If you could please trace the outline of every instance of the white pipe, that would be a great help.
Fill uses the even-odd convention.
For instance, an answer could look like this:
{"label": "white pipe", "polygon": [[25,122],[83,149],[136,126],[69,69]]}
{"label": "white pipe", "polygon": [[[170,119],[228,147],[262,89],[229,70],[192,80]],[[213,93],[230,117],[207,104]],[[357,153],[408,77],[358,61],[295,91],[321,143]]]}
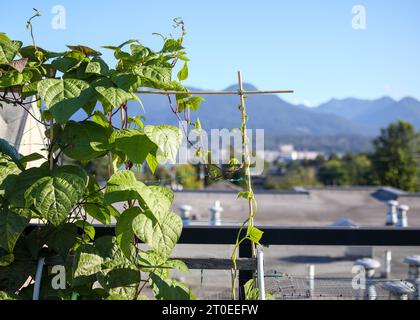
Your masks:
{"label": "white pipe", "polygon": [[307,265],[308,277],[310,294],[312,295],[314,291],[315,277],[315,265],[311,264],[312,265]]}
{"label": "white pipe", "polygon": [[390,200],[387,204],[388,204],[388,208],[386,220],[386,225],[389,226],[396,225],[397,221],[398,221],[397,212],[397,208],[399,204],[398,202],[394,200]]}
{"label": "white pipe", "polygon": [[263,251],[259,249],[257,251],[257,264],[258,280],[259,296],[259,300],[264,300],[266,299],[265,295],[265,291],[264,272],[264,266],[263,259],[264,261]]}
{"label": "white pipe", "polygon": [[385,250],[384,259],[384,276],[385,278],[389,278],[391,274],[391,270],[392,252],[389,250]]}
{"label": "white pipe", "polygon": [[405,205],[399,205],[398,208],[398,216],[397,227],[408,227],[408,222],[407,215],[409,208],[410,210],[409,206]]}
{"label": "white pipe", "polygon": [[41,257],[38,261],[37,265],[37,269],[36,271],[34,288],[33,295],[33,300],[39,300],[40,289],[41,285],[42,274],[45,260],[45,257]]}

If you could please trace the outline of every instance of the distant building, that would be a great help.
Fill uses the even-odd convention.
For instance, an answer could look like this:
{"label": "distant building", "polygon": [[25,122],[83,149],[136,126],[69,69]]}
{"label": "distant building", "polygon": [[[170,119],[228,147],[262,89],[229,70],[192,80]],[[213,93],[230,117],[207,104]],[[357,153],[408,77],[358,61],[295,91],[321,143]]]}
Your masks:
{"label": "distant building", "polygon": [[270,163],[274,162],[278,160],[280,156],[280,152],[276,150],[266,150],[262,151],[257,151],[257,156],[264,159],[266,162],[270,162]]}
{"label": "distant building", "polygon": [[295,150],[294,145],[290,144],[286,144],[284,145],[280,145],[279,148],[280,152],[279,153],[279,159],[285,161],[292,161],[311,160],[315,160],[320,154],[319,152],[313,151],[307,151],[305,150],[301,151]]}

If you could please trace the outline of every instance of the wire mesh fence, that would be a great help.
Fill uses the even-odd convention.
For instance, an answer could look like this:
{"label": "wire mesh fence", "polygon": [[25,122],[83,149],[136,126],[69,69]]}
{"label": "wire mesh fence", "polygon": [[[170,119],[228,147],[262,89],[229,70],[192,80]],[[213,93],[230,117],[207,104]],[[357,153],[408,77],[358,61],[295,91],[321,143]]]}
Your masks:
{"label": "wire mesh fence", "polygon": [[[355,278],[347,277],[331,277],[325,276],[312,278],[297,276],[272,271],[265,275],[266,286],[268,290],[276,299],[283,300],[385,300],[398,298],[387,289],[385,283],[402,281],[399,279],[384,279],[380,278],[366,279],[364,285],[355,285]],[[415,292],[406,297],[411,300],[418,300],[418,294]]]}
{"label": "wire mesh fence", "polygon": [[[316,277],[312,280],[306,277],[287,274],[275,271],[270,271],[265,276],[265,280],[266,290],[277,300],[384,300],[397,299],[402,298],[391,294],[384,283],[401,281],[401,279],[385,279],[379,278],[367,279],[365,287],[359,288],[354,288],[354,279],[350,277],[324,276],[320,277]],[[209,295],[205,295],[201,298],[209,300],[227,300],[231,299],[231,290],[225,289]],[[420,300],[418,290],[405,297],[409,300]]]}

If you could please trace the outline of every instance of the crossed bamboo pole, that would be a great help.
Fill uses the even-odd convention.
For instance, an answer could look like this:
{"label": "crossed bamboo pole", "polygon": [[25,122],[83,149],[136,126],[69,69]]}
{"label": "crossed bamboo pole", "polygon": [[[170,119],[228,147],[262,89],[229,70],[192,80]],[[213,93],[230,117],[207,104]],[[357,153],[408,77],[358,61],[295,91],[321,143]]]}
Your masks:
{"label": "crossed bamboo pole", "polygon": [[176,91],[170,90],[166,91],[158,90],[139,90],[134,93],[143,94],[156,94],[167,95],[180,94],[203,95],[243,95],[266,94],[281,94],[294,93],[294,90],[252,90],[248,91],[244,90],[232,91]]}
{"label": "crossed bamboo pole", "polygon": [[[143,94],[149,94],[172,95],[182,94],[195,95],[239,95],[240,99],[240,103],[242,114],[242,118],[244,133],[243,140],[244,148],[244,155],[246,167],[246,174],[247,178],[246,182],[247,186],[247,191],[252,193],[252,187],[249,169],[250,162],[248,146],[246,132],[246,121],[244,118],[246,112],[245,101],[244,97],[247,95],[272,94],[287,94],[294,93],[294,90],[243,90],[243,84],[241,71],[237,71],[238,79],[238,91],[186,91],[164,90],[138,90],[134,93]],[[251,200],[249,200],[250,224],[253,225],[254,207]],[[255,247],[252,248],[253,256],[255,256]]]}

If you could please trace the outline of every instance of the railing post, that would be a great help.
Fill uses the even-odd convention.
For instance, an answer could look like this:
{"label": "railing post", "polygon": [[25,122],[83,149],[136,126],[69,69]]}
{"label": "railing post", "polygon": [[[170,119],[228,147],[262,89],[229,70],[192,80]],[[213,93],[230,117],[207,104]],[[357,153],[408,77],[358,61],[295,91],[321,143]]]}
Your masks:
{"label": "railing post", "polygon": [[[241,300],[245,300],[245,296],[244,287],[243,287],[246,283],[247,282],[253,278],[253,271],[247,270],[239,270],[239,299]],[[252,247],[249,241],[245,241],[240,244],[239,249],[239,258],[252,258]]]}

